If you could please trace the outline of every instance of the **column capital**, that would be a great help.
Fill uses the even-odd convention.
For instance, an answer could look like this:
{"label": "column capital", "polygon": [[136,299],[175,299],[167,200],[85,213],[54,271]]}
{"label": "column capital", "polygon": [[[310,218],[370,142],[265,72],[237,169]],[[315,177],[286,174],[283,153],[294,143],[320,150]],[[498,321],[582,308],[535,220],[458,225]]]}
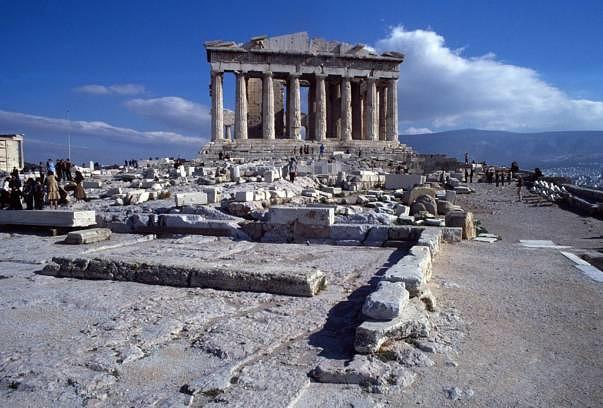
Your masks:
{"label": "column capital", "polygon": [[264,71],[262,74],[263,77],[272,77],[273,74],[272,71]]}
{"label": "column capital", "polygon": [[218,76],[223,75],[224,71],[220,70],[213,70],[213,68],[211,71],[211,75],[214,76]]}
{"label": "column capital", "polygon": [[316,78],[321,78],[323,79],[327,77],[327,74],[321,73],[316,73],[314,74]]}

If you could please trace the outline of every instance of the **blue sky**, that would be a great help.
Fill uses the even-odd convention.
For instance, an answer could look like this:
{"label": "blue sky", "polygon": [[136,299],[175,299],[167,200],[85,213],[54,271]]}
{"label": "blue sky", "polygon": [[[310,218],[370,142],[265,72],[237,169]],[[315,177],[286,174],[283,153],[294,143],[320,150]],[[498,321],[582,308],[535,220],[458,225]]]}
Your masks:
{"label": "blue sky", "polygon": [[[26,160],[65,156],[66,133],[71,134],[74,159],[112,161],[158,155],[181,155],[192,158],[208,136],[208,67],[201,43],[215,38],[242,42],[258,34],[277,35],[306,30],[312,36],[365,44],[380,51],[393,49],[406,53],[407,61],[402,65],[399,87],[401,133],[417,133],[468,127],[528,131],[603,128],[603,1],[390,1],[304,2],[96,1],[0,1],[0,39],[0,133],[21,131],[26,133]],[[232,109],[234,89],[227,80],[225,92],[225,106]]]}

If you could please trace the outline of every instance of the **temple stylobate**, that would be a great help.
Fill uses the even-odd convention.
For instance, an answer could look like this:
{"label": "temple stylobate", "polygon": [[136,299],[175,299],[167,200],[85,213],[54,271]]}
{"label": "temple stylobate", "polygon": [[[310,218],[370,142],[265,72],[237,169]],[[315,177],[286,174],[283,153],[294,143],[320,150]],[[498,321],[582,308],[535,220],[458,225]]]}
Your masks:
{"label": "temple stylobate", "polygon": [[[211,130],[212,146],[249,147],[253,144],[272,145],[289,144],[300,141],[343,146],[365,145],[369,142],[391,146],[398,145],[398,126],[397,81],[404,56],[396,52],[385,52],[379,55],[362,44],[355,45],[309,37],[306,32],[274,37],[256,37],[243,44],[227,41],[209,41],[204,44],[211,69],[211,85],[210,89],[212,122]],[[223,81],[226,74],[235,75],[235,102],[234,115],[225,114]]]}

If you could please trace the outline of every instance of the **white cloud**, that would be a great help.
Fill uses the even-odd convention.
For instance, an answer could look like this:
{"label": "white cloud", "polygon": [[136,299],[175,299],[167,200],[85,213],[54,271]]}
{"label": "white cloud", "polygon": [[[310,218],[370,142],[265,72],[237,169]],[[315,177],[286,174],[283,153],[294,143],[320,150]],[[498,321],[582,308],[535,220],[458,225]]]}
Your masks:
{"label": "white cloud", "polygon": [[401,65],[398,91],[399,115],[401,126],[441,129],[468,127],[491,129],[535,131],[540,130],[579,129],[603,129],[603,102],[572,98],[559,89],[541,79],[535,70],[498,61],[493,53],[475,57],[463,56],[464,49],[451,49],[446,46],[444,37],[433,31],[427,30],[408,31],[399,26],[392,28],[387,38],[377,41],[376,48],[380,51],[399,51],[405,54],[405,62]]}
{"label": "white cloud", "polygon": [[144,94],[145,92],[145,88],[143,85],[133,84],[116,84],[108,86],[101,85],[95,84],[89,84],[74,88],[78,92],[85,93],[95,95],[107,95],[111,94],[124,95],[130,96]]}
{"label": "white cloud", "polygon": [[423,128],[409,127],[403,131],[402,134],[412,135],[419,134],[426,134],[433,133],[432,129],[421,127]]}
{"label": "white cloud", "polygon": [[205,106],[188,100],[183,98],[171,96],[172,97],[166,97],[146,99],[133,99],[125,102],[125,106],[132,111],[144,117],[178,130],[192,131],[196,134],[209,129],[208,127],[211,120],[210,110]]}
{"label": "white cloud", "polygon": [[0,128],[13,132],[21,132],[50,136],[70,134],[74,136],[84,136],[102,139],[111,139],[123,143],[156,144],[162,144],[166,143],[173,144],[200,146],[203,140],[199,138],[185,136],[175,132],[157,131],[141,131],[129,128],[117,127],[101,121],[75,121],[0,110]]}

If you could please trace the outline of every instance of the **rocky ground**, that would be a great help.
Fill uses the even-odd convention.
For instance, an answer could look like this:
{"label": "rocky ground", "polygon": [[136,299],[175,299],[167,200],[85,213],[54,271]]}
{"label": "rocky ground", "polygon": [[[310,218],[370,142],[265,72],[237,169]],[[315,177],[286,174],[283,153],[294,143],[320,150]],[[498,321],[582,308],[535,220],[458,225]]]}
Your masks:
{"label": "rocky ground", "polygon": [[[58,244],[62,237],[9,234],[1,236],[3,252],[0,256],[0,404],[8,406],[293,406],[297,407],[386,406],[598,406],[603,399],[600,313],[603,286],[583,274],[556,249],[528,249],[518,244],[519,239],[546,239],[574,248],[603,248],[603,222],[590,218],[583,218],[549,204],[537,205],[535,197],[516,203],[514,187],[475,186],[476,194],[457,196],[458,205],[471,210],[487,230],[503,238],[493,243],[470,241],[446,245],[434,262],[431,288],[438,300],[437,312],[429,314],[435,330],[425,340],[393,343],[382,360],[399,360],[395,385],[381,388],[315,382],[310,375],[320,361],[348,361],[353,358],[353,332],[361,317],[360,310],[374,276],[406,253],[394,248],[346,247],[324,245],[264,244],[209,237],[190,237],[178,242],[165,242],[172,255],[190,256],[191,249],[205,248],[199,256],[235,262],[272,263],[317,267],[327,275],[328,288],[313,298],[147,285],[129,282],[89,281],[38,275],[45,261],[57,253],[77,256],[81,248]],[[135,251],[138,236],[123,234],[111,239]],[[381,367],[370,361],[362,361],[368,370]]]}

